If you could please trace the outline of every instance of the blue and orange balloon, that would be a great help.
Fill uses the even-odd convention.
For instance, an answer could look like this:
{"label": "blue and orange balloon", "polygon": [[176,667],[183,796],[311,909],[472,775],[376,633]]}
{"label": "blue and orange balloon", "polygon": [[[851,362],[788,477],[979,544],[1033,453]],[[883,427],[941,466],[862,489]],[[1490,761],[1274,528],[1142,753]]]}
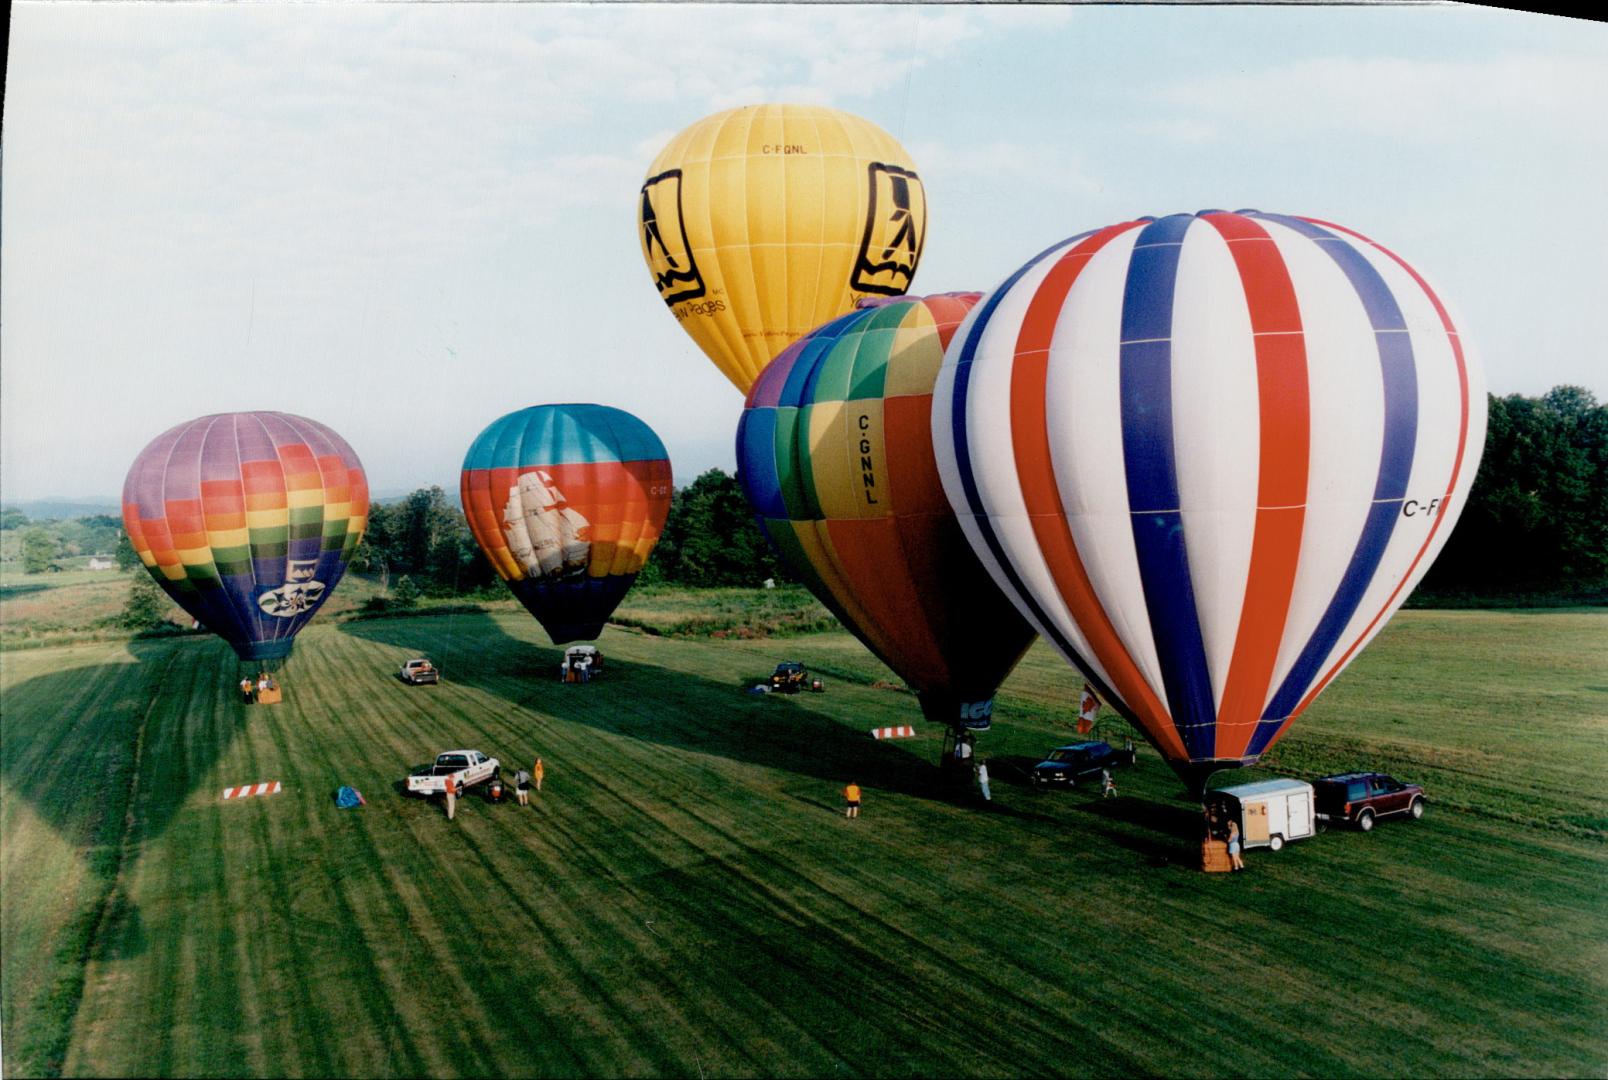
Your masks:
{"label": "blue and orange balloon", "polygon": [[994,694],[1035,636],[975,558],[945,497],[932,452],[931,393],[948,342],[980,294],[964,293],[876,302],[815,329],[782,352],[760,375],[749,394],[737,435],[738,477],[760,523],[788,566],[854,634],[916,692],[926,718],[957,728],[988,728]]}
{"label": "blue and orange balloon", "polygon": [[1378,632],[1426,572],[1463,509],[1483,445],[1486,405],[1482,376],[1446,306],[1418,272],[1389,250],[1340,225],[1278,214],[1209,211],[1126,222],[1065,240],[1024,265],[976,308],[948,349],[932,403],[937,456],[945,490],[977,554],[1026,617],[1197,787],[1216,769],[1253,764]]}
{"label": "blue and orange balloon", "polygon": [[186,612],[229,642],[243,661],[279,660],[289,656],[296,636],[334,590],[363,534],[368,514],[368,486],[359,458],[339,435],[313,420],[278,412],[242,412],[205,416],[171,428],[143,449],[128,473],[122,498],[124,523],[133,548],[164,591]]}
{"label": "blue and orange balloon", "polygon": [[461,501],[472,533],[496,571],[557,644],[595,638],[644,565],[663,530],[672,494],[671,466],[661,440],[644,422],[622,410],[595,404],[556,404],[529,407],[506,415],[488,426],[470,446],[461,475]]}

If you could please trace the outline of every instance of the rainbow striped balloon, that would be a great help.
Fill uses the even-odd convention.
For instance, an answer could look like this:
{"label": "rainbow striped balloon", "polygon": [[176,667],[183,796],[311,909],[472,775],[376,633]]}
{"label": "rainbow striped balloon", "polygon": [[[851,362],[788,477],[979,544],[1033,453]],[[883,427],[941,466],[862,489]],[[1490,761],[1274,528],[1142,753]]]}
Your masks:
{"label": "rainbow striped balloon", "polygon": [[787,564],[858,638],[916,691],[926,717],[959,728],[985,729],[990,725],[994,692],[1032,641],[1032,633],[980,567],[945,500],[932,452],[931,395],[946,345],[980,294],[963,293],[875,302],[817,328],[782,352],[760,375],[749,395],[736,437],[739,479],[762,527]]}
{"label": "rainbow striped balloon", "polygon": [[155,579],[180,607],[232,645],[243,660],[280,660],[290,654],[295,634],[310,620],[339,581],[363,533],[368,513],[368,487],[361,463],[348,444],[326,426],[305,418],[278,412],[245,412],[209,415],[176,426],[155,439],[139,455],[128,473],[123,494],[123,518],[132,546]]}
{"label": "rainbow striped balloon", "polygon": [[461,476],[461,499],[472,533],[497,572],[557,644],[596,638],[645,563],[663,530],[672,496],[671,466],[661,440],[644,422],[622,410],[592,403],[530,406],[497,419],[478,436],[467,453]]}
{"label": "rainbow striped balloon", "polygon": [[1388,250],[1339,225],[1273,213],[1208,211],[1123,223],[1066,240],[1032,259],[978,306],[949,347],[934,396],[934,429],[944,488],[980,558],[1026,617],[1149,737],[1181,774],[1201,785],[1214,768],[1253,763],[1380,629],[1427,570],[1462,510],[1483,446],[1486,405],[1482,378],[1444,304],[1415,270]]}

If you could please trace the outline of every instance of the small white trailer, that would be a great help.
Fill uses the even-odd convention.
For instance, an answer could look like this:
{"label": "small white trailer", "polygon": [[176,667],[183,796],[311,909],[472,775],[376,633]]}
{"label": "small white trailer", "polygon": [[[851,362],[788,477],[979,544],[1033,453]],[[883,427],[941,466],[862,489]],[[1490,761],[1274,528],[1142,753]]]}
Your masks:
{"label": "small white trailer", "polygon": [[1293,779],[1282,778],[1241,785],[1209,792],[1207,796],[1218,804],[1220,820],[1238,820],[1243,846],[1247,848],[1266,847],[1277,852],[1287,842],[1310,837],[1316,833],[1314,790],[1310,783]]}

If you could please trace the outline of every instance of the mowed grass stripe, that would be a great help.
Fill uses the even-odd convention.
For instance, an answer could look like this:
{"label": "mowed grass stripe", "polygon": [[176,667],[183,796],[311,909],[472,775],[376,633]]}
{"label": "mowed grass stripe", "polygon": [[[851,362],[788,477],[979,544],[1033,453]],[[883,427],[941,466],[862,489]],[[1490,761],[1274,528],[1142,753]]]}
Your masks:
{"label": "mowed grass stripe", "polygon": [[[296,712],[274,729],[301,797],[297,836],[329,838],[341,852],[340,868],[332,884],[314,878],[296,882],[297,919],[312,918],[328,929],[305,953],[331,961],[313,966],[331,969],[318,985],[321,993],[351,1001],[347,1008],[365,1007],[371,1020],[362,1028],[381,1033],[365,1047],[349,1046],[333,1072],[356,1074],[397,1071],[410,1074],[482,1067],[485,1063],[471,1023],[441,1030],[440,1017],[460,1010],[466,986],[451,928],[437,927],[432,913],[448,900],[438,871],[405,880],[390,874],[370,829],[374,818],[333,809],[334,788],[341,782],[352,782],[383,807],[390,792],[349,771],[371,754],[373,745],[349,736],[354,729],[379,733],[396,702],[367,685],[347,686],[341,670],[328,670],[325,657],[298,658]],[[342,732],[343,753],[332,755],[293,736],[332,725]],[[384,994],[353,995],[350,988],[378,978],[388,989]],[[413,979],[396,977],[411,968]]]}

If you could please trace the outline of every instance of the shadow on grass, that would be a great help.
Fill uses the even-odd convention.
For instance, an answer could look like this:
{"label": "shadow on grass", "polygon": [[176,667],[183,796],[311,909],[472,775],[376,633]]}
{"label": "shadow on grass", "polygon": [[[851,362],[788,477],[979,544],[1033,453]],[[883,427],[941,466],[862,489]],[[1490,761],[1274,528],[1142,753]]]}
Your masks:
{"label": "shadow on grass", "polygon": [[64,902],[78,907],[60,912],[61,924],[33,969],[39,983],[9,989],[7,1011],[29,1020],[8,1034],[7,1063],[16,1073],[59,1073],[68,1048],[88,960],[130,959],[148,948],[141,913],[123,888],[127,873],[148,840],[163,835],[193,790],[249,722],[252,713],[237,700],[235,656],[222,640],[131,640],[126,647],[134,662],[78,667],[39,676],[6,688],[5,729],[0,745],[0,773],[8,800],[20,801],[83,862],[85,879]]}
{"label": "shadow on grass", "polygon": [[[1107,839],[1144,857],[1154,865],[1180,864],[1198,865],[1201,857],[1199,843],[1203,828],[1202,814],[1198,803],[1183,805],[1119,795],[1109,798],[1101,797],[1097,788],[1075,808],[1078,812],[1122,824],[1130,829],[1114,828],[1104,830]],[[1130,831],[1136,825],[1141,832]]]}
{"label": "shadow on grass", "polygon": [[[749,693],[752,682],[734,683],[623,657],[603,643],[607,670],[590,684],[566,685],[556,679],[563,650],[510,637],[487,613],[461,613],[437,619],[364,619],[341,624],[342,633],[399,649],[397,664],[408,655],[428,655],[442,671],[443,679],[499,697],[511,705],[648,743],[765,767],[842,786],[852,779],[867,788],[947,802],[969,803],[970,792],[957,792],[942,780],[936,765],[892,743],[873,740],[865,730],[847,726],[832,694]],[[994,805],[993,813],[1036,820],[1040,815]],[[659,638],[642,637],[647,648],[658,647]]]}
{"label": "shadow on grass", "polygon": [[135,663],[79,667],[30,679],[7,689],[5,738],[0,745],[0,771],[11,797],[24,799],[39,817],[62,835],[79,842],[92,834],[97,845],[121,839],[125,828],[142,839],[163,833],[201,777],[207,774],[250,720],[253,708],[239,703],[235,655],[220,639],[198,640],[185,633],[184,640],[135,638],[127,644]]}

